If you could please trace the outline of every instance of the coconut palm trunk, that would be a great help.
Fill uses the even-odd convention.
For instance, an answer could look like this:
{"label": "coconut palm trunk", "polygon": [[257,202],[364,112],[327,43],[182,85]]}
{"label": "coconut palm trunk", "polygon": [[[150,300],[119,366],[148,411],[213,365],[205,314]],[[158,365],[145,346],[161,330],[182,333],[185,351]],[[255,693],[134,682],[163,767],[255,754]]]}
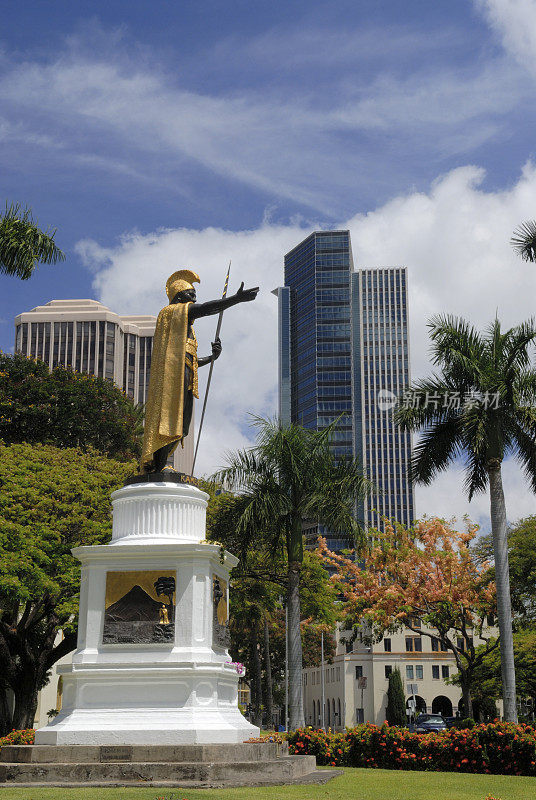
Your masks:
{"label": "coconut palm trunk", "polygon": [[271,731],[273,724],[273,695],[272,672],[270,645],[270,634],[267,614],[265,612],[264,619],[264,643],[265,677],[266,689],[265,695],[266,719],[266,726]]}
{"label": "coconut palm trunk", "polygon": [[289,673],[289,728],[294,730],[305,726],[302,684],[302,648],[300,618],[300,598],[299,593],[301,564],[297,562],[290,562],[288,576],[288,592],[287,596],[288,612],[288,651]]}
{"label": "coconut palm trunk", "polygon": [[502,691],[504,710],[504,717],[506,721],[517,722],[516,693],[510,588],[508,554],[506,509],[502,482],[501,463],[498,459],[493,459],[488,462],[487,470],[489,479],[491,522],[496,577],[497,607],[500,636]]}

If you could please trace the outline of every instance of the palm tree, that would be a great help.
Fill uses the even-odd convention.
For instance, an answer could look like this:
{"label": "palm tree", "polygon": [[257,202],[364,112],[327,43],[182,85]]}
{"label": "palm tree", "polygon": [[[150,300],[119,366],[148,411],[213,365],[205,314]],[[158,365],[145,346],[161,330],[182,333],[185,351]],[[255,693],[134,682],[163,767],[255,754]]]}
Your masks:
{"label": "palm tree", "polygon": [[355,518],[356,500],[370,490],[370,484],[363,476],[357,462],[353,460],[335,460],[330,448],[334,424],[320,431],[309,430],[293,424],[282,426],[276,421],[253,418],[259,434],[254,448],[229,455],[227,467],[219,472],[215,478],[241,494],[236,509],[237,532],[240,537],[240,548],[244,553],[262,530],[269,541],[274,553],[285,549],[288,561],[287,585],[289,673],[289,706],[290,728],[295,729],[305,725],[302,689],[302,650],[300,626],[300,576],[304,554],[302,521],[313,518],[331,530],[345,533],[360,542],[361,530]]}
{"label": "palm tree", "polygon": [[469,499],[489,485],[491,521],[496,577],[505,719],[512,721],[517,719],[507,541],[506,511],[500,467],[505,457],[513,454],[522,465],[532,489],[536,491],[536,375],[528,350],[536,338],[536,330],[533,319],[503,333],[497,318],[482,335],[464,320],[450,316],[438,316],[430,320],[433,362],[442,372],[415,383],[396,409],[395,418],[404,430],[421,430],[422,435],[414,451],[412,479],[428,486],[437,474],[460,456],[465,460],[465,486]]}
{"label": "palm tree", "polygon": [[19,204],[6,205],[5,211],[0,217],[0,273],[18,277],[23,280],[30,279],[37,263],[55,263],[65,259],[65,255],[54,243],[55,230],[43,232],[33,220],[31,210],[27,208],[23,209]]}
{"label": "palm tree", "polygon": [[530,220],[522,223],[514,232],[510,241],[515,250],[522,259],[533,263],[536,262],[536,221]]}

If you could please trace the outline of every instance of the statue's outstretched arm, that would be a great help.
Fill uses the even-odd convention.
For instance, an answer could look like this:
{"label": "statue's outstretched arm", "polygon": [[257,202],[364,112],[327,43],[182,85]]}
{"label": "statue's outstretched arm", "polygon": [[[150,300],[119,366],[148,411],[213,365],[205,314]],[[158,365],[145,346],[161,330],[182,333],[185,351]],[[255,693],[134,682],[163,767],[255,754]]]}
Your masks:
{"label": "statue's outstretched arm", "polygon": [[248,302],[254,300],[259,290],[259,286],[251,289],[244,290],[242,283],[236,294],[220,299],[203,303],[193,303],[189,306],[188,313],[189,323],[199,318],[216,314],[234,305],[244,302]]}

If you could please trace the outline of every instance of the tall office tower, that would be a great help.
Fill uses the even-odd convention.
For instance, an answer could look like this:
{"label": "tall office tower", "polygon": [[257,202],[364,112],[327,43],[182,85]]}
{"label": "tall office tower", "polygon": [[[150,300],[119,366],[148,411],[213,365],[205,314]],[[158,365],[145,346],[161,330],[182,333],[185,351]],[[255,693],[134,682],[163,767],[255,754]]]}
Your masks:
{"label": "tall office tower", "polygon": [[[74,300],[54,300],[15,317],[15,351],[45,361],[51,369],[59,365],[70,367],[75,371],[90,374],[113,381],[118,386],[136,403],[146,403],[149,382],[152,346],[156,317],[149,315],[134,315],[120,316],[95,300],[78,299]],[[193,419],[192,425],[184,444],[184,449],[179,447],[175,450],[173,465],[176,470],[190,474],[193,457]]]}
{"label": "tall office tower", "polygon": [[[393,425],[391,397],[402,393],[409,382],[409,367],[406,270],[402,268],[354,271],[349,231],[314,232],[285,256],[285,286],[275,290],[279,306],[279,414],[283,421],[292,421],[314,429],[320,429],[339,419],[333,445],[335,455],[359,457],[367,474],[378,489],[358,505],[358,517],[369,527],[378,527],[384,515],[408,525],[413,521],[413,494],[407,476],[411,453],[411,439]],[[347,542],[328,534],[329,544],[334,550],[346,546]]]}

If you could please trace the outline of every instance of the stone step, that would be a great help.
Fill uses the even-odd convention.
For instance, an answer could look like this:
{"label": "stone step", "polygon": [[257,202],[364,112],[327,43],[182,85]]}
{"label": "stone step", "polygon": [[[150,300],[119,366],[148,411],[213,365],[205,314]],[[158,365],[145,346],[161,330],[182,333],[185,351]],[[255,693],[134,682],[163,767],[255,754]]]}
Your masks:
{"label": "stone step", "polygon": [[104,746],[74,745],[14,745],[4,746],[0,751],[0,762],[19,763],[64,763],[149,762],[217,762],[230,763],[251,761],[255,763],[272,760],[288,753],[288,743],[245,743],[239,744],[168,745],[137,746],[108,745]]}
{"label": "stone step", "polygon": [[[343,770],[323,769],[318,769],[301,777],[291,779],[281,778],[264,778],[261,772],[253,780],[251,776],[245,780],[227,781],[215,780],[199,782],[191,781],[138,781],[130,781],[126,780],[118,781],[86,781],[82,784],[74,782],[62,781],[56,781],[53,786],[61,788],[80,788],[81,786],[98,788],[141,787],[176,789],[216,788],[248,786],[253,787],[287,785],[325,784],[333,778],[343,774]],[[42,788],[52,786],[49,782],[36,781],[31,783],[25,782],[10,782],[9,786],[15,788]]]}
{"label": "stone step", "polygon": [[74,785],[87,785],[100,782],[121,785],[136,783],[168,782],[172,783],[206,785],[210,784],[235,785],[259,785],[265,783],[284,783],[302,778],[316,771],[316,760],[314,756],[284,756],[276,759],[259,762],[248,761],[231,763],[217,762],[161,762],[157,763],[137,762],[88,762],[84,763],[38,762],[0,763],[0,783],[12,785],[30,784],[63,785],[70,783]]}

